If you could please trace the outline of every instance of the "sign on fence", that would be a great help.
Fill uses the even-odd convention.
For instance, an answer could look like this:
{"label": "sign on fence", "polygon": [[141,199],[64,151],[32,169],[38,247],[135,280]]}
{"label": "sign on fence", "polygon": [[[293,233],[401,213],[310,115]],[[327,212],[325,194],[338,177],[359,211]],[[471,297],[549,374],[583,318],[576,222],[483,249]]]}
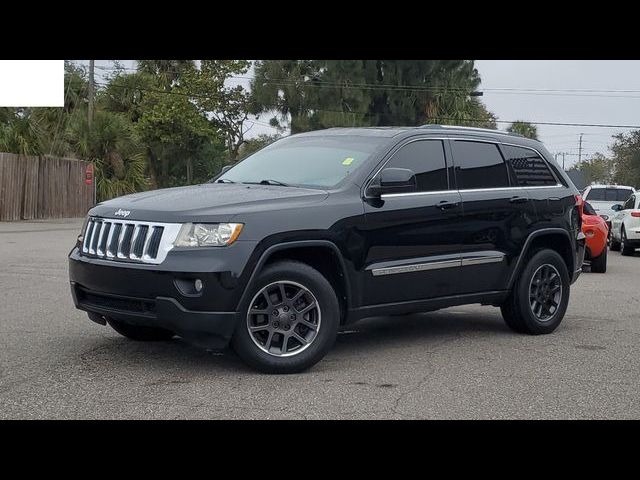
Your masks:
{"label": "sign on fence", "polygon": [[[83,217],[94,204],[94,193],[95,185],[93,173],[93,165],[89,162],[73,159],[48,156],[25,156],[0,152],[0,221],[6,221],[74,217]],[[91,182],[87,182],[87,173],[90,166]]]}

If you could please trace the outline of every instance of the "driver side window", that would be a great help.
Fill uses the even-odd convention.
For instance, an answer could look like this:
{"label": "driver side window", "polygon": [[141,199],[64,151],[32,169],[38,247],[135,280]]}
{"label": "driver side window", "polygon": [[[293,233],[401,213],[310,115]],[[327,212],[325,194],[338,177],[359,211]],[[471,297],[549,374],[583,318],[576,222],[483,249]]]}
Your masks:
{"label": "driver side window", "polygon": [[423,192],[448,190],[448,184],[444,147],[442,140],[418,140],[407,144],[399,149],[385,166],[385,168],[403,168],[412,170],[415,174],[417,183],[417,192]]}

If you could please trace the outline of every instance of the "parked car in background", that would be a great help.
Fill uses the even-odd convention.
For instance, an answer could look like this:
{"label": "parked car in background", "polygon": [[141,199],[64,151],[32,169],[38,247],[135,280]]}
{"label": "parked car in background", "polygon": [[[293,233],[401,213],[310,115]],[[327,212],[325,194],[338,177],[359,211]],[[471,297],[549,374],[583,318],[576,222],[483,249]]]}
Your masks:
{"label": "parked car in background", "polygon": [[585,260],[590,261],[591,267],[591,272],[598,273],[605,273],[607,266],[607,248],[609,232],[609,228],[605,220],[599,216],[589,202],[584,202],[582,220],[582,231],[586,237],[586,243]]}
{"label": "parked car in background", "polygon": [[634,192],[623,205],[615,208],[616,212],[612,218],[611,241],[611,249],[615,251],[621,251],[622,255],[633,255],[636,248],[640,248],[640,194]]}
{"label": "parked car in background", "polygon": [[614,205],[622,205],[628,199],[631,194],[635,193],[635,187],[619,185],[599,185],[595,184],[586,188],[583,194],[583,199],[589,202],[595,210],[607,223],[611,232],[611,220],[615,213]]}

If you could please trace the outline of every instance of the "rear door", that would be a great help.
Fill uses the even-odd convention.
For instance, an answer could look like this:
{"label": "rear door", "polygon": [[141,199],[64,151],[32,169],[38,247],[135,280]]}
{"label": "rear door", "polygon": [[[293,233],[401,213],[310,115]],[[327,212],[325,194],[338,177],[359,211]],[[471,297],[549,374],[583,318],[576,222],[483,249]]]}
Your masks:
{"label": "rear door", "polygon": [[[385,194],[379,199],[365,200],[365,227],[363,232],[365,243],[365,259],[363,305],[376,305],[388,303],[409,302],[454,294],[458,290],[460,266],[460,247],[459,224],[461,213],[460,195],[451,185],[451,175],[445,150],[446,140],[421,138],[406,140],[391,156],[383,167],[410,168],[416,175],[418,191],[409,193]],[[371,182],[376,182],[378,171]]]}
{"label": "rear door", "polygon": [[508,167],[499,144],[493,141],[469,139],[452,139],[451,144],[452,156],[455,169],[455,178],[463,204],[462,215],[461,273],[459,289],[460,293],[471,293],[502,290],[506,288],[510,271],[520,253],[536,217],[533,205],[526,187],[516,185],[516,179],[511,180]]}

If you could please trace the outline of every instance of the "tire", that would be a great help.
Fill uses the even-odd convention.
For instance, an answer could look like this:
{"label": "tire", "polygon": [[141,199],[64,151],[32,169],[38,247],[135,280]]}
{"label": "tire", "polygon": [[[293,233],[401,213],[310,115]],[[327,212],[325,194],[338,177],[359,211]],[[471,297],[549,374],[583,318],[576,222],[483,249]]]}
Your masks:
{"label": "tire", "polygon": [[591,272],[598,273],[606,273],[607,263],[607,249],[605,244],[605,247],[600,255],[596,257],[591,260]]}
{"label": "tire", "polygon": [[621,245],[619,241],[615,240],[615,239],[612,234],[610,241],[610,250],[613,251],[620,251]]}
{"label": "tire", "polygon": [[152,327],[135,325],[130,324],[108,317],[107,320],[108,324],[118,333],[130,339],[137,341],[163,341],[170,340],[174,335],[174,333],[166,329]]}
{"label": "tire", "polygon": [[[522,270],[508,298],[501,306],[502,315],[508,327],[517,332],[535,335],[551,333],[560,325],[567,308],[570,291],[570,280],[567,267],[563,259],[555,250],[543,249],[533,253]],[[556,286],[560,284],[559,295],[559,300],[556,295],[557,304],[553,312],[547,311],[549,318],[542,320],[532,311],[532,305],[529,300],[530,290],[534,284],[534,278],[538,273],[543,274],[548,271],[559,274],[559,278],[553,277]],[[536,307],[543,314],[542,306],[538,303]]]}
{"label": "tire", "polygon": [[[280,374],[298,373],[312,367],[324,357],[334,344],[340,321],[340,309],[338,299],[332,286],[322,274],[307,264],[295,261],[280,261],[266,267],[260,274],[240,307],[241,316],[231,341],[232,348],[244,362],[255,369],[265,373]],[[283,284],[285,290],[284,301],[280,289]],[[306,343],[299,342],[298,338],[309,341]],[[255,330],[252,334],[249,330],[250,326]],[[315,326],[315,329],[308,328],[307,325]]]}
{"label": "tire", "polygon": [[629,244],[628,240],[627,240],[625,231],[623,226],[621,230],[621,241],[620,246],[621,254],[624,256],[633,256],[635,252],[635,248],[634,246]]}

